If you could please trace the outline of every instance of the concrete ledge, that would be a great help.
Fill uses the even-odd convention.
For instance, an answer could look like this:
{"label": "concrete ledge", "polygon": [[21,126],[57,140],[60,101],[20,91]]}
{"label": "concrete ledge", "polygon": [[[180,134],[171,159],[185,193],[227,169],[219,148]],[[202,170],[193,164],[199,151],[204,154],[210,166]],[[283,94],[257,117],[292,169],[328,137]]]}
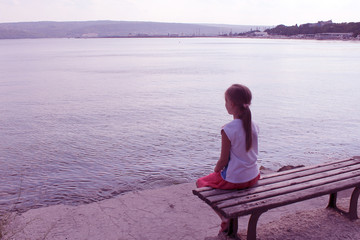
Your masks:
{"label": "concrete ledge", "polygon": [[[164,239],[185,239],[194,240],[215,239],[218,233],[220,220],[210,207],[192,194],[192,190],[195,186],[194,182],[138,192],[131,192],[111,199],[85,205],[75,206],[60,205],[31,210],[18,216],[13,216],[6,228],[4,239],[52,239],[57,240],[88,239],[92,240],[147,239],[153,240]],[[358,220],[352,222],[332,211],[325,209],[328,199],[323,197],[275,209],[263,214],[260,218],[258,225],[258,238],[263,239],[360,239],[360,221]],[[246,232],[248,217],[241,217],[239,221],[240,235],[244,236]],[[342,205],[348,205],[349,191],[339,194],[341,198],[338,202]]]}

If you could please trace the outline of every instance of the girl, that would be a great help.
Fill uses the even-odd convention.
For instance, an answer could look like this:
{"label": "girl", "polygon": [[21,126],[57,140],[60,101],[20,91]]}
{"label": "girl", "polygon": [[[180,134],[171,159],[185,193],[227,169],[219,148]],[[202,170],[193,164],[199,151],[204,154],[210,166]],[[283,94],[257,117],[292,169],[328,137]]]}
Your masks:
{"label": "girl", "polygon": [[[233,116],[233,120],[224,126],[221,131],[222,140],[220,157],[214,169],[214,172],[207,176],[198,179],[196,183],[197,187],[209,187],[221,189],[243,189],[255,185],[260,177],[259,169],[256,162],[258,154],[258,127],[252,121],[250,107],[252,96],[251,91],[246,86],[238,84],[234,84],[227,89],[225,93],[225,106],[229,114]],[[222,220],[220,232],[227,232],[229,225],[229,221],[218,214]]]}

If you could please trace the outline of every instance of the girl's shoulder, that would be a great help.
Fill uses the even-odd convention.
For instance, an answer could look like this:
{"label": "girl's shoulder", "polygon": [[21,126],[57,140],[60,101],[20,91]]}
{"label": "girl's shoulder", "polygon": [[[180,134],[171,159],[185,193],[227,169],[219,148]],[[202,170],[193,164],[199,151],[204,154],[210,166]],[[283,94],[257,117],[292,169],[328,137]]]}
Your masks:
{"label": "girl's shoulder", "polygon": [[236,134],[235,133],[244,131],[243,128],[242,120],[240,119],[235,119],[230,122],[229,122],[222,127],[222,130],[224,130],[228,136],[232,133]]}
{"label": "girl's shoulder", "polygon": [[[222,126],[221,130],[222,128],[222,130],[227,129],[235,129],[239,128],[242,129],[243,127],[242,120],[240,119],[235,119]],[[259,127],[257,123],[253,121],[252,122],[252,130],[258,132],[259,132]]]}
{"label": "girl's shoulder", "polygon": [[232,127],[237,126],[241,124],[242,124],[242,120],[240,119],[235,119],[225,124],[222,128],[222,129]]}

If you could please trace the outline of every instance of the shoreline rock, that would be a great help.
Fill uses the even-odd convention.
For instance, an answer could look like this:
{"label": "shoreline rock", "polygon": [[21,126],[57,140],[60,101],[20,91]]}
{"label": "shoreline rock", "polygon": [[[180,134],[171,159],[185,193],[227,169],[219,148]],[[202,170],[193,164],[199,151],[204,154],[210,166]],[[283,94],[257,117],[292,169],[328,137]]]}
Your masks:
{"label": "shoreline rock", "polygon": [[280,172],[293,169],[297,168],[306,167],[303,165],[299,165],[295,166],[291,165],[286,165],[288,166],[284,166],[280,168],[277,172]]}

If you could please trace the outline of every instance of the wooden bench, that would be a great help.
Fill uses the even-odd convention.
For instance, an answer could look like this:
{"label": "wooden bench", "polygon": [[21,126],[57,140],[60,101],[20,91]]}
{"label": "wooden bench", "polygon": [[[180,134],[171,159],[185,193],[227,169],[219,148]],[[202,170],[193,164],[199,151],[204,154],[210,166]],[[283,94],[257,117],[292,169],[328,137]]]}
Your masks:
{"label": "wooden bench", "polygon": [[[238,217],[247,215],[251,215],[248,225],[247,235],[247,239],[256,239],[256,228],[258,220],[261,214],[271,209],[282,206],[330,194],[328,207],[337,210],[352,220],[358,219],[357,211],[357,207],[360,190],[360,157],[354,157],[350,159],[326,163],[314,166],[298,168],[286,171],[264,175],[261,177],[256,186],[247,189],[239,190],[220,190],[207,187],[194,189],[193,193],[210,205],[214,210],[230,220],[230,226],[227,232],[228,236],[237,239]],[[337,192],[351,188],[354,188],[350,201],[349,211],[346,212],[336,207]]]}

